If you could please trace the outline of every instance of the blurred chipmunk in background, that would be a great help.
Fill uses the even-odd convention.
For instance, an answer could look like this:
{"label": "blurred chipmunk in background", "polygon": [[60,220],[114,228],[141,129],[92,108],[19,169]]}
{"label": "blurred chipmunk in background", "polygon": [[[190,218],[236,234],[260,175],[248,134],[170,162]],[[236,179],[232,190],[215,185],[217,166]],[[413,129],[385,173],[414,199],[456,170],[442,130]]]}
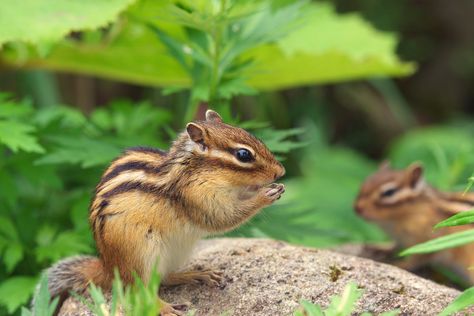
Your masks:
{"label": "blurred chipmunk in background", "polygon": [[[467,225],[452,227],[447,227],[434,230],[433,227],[438,223],[459,212],[474,209],[474,193],[453,193],[441,192],[427,184],[423,178],[423,167],[416,162],[403,170],[394,170],[390,168],[389,163],[385,162],[380,166],[379,170],[366,179],[354,204],[355,211],[364,218],[378,225],[395,240],[397,248],[403,249],[441,236],[474,228],[474,225]],[[448,249],[433,253],[411,256],[395,264],[399,267],[410,270],[432,263],[439,264],[453,270],[469,283],[474,285],[474,270],[470,270],[469,267],[474,267],[474,243]]]}

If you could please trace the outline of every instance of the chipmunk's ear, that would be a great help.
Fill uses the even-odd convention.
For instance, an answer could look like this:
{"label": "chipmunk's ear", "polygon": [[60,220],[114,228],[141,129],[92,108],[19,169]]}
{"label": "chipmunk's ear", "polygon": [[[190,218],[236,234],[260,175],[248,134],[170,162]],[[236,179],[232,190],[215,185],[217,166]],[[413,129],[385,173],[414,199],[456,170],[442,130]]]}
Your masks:
{"label": "chipmunk's ear", "polygon": [[188,123],[186,127],[186,130],[191,140],[195,142],[195,143],[204,144],[204,128],[197,124],[198,123],[190,122],[192,123]]}
{"label": "chipmunk's ear", "polygon": [[207,110],[205,115],[206,117],[206,121],[214,122],[218,123],[222,123],[223,121],[220,115],[216,112],[212,110]]}
{"label": "chipmunk's ear", "polygon": [[386,170],[390,169],[391,165],[389,160],[383,160],[379,165],[379,170]]}
{"label": "chipmunk's ear", "polygon": [[406,169],[406,173],[409,185],[413,188],[417,185],[422,178],[423,172],[423,167],[420,163],[416,162],[414,163],[413,163]]}

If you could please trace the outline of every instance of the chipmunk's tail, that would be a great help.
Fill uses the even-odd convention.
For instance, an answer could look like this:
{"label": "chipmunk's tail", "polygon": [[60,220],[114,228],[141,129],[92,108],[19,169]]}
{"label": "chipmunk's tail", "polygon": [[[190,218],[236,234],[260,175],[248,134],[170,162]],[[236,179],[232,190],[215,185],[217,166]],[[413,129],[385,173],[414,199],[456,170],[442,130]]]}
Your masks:
{"label": "chipmunk's tail", "polygon": [[[106,274],[102,263],[100,259],[96,257],[86,256],[75,256],[60,261],[45,271],[48,281],[48,289],[52,299],[59,297],[59,301],[54,315],[58,314],[61,307],[65,300],[70,296],[70,292],[74,292],[81,294],[85,292],[91,282],[102,287],[105,285]],[[39,285],[37,285],[35,293],[32,303],[33,311],[34,309],[35,301],[39,292]]]}

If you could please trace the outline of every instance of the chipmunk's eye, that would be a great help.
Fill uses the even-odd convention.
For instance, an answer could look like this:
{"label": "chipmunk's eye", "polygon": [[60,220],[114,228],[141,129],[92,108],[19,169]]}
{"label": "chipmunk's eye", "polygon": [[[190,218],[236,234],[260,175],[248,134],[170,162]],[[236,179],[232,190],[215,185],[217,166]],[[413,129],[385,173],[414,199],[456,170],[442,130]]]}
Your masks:
{"label": "chipmunk's eye", "polygon": [[245,163],[253,161],[254,159],[250,151],[244,148],[241,148],[236,150],[235,155],[238,160]]}
{"label": "chipmunk's eye", "polygon": [[381,197],[390,197],[394,195],[398,190],[398,188],[391,188],[387,189],[381,192]]}

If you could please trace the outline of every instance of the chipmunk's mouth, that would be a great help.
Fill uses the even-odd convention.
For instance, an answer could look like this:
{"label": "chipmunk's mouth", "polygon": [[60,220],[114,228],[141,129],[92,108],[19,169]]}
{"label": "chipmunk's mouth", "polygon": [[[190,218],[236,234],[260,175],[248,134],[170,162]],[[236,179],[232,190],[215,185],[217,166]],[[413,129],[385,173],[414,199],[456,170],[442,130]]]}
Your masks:
{"label": "chipmunk's mouth", "polygon": [[271,184],[273,182],[267,182],[263,184],[262,184],[246,186],[246,190],[253,192],[255,192]]}
{"label": "chipmunk's mouth", "polygon": [[244,186],[242,186],[238,195],[239,199],[244,200],[250,199],[251,198],[255,196],[258,192],[260,190],[272,184],[272,182],[266,182],[268,183],[254,185]]}
{"label": "chipmunk's mouth", "polygon": [[263,185],[250,185],[252,186],[248,186],[245,188],[249,191],[253,191],[253,192],[257,191],[263,187]]}

